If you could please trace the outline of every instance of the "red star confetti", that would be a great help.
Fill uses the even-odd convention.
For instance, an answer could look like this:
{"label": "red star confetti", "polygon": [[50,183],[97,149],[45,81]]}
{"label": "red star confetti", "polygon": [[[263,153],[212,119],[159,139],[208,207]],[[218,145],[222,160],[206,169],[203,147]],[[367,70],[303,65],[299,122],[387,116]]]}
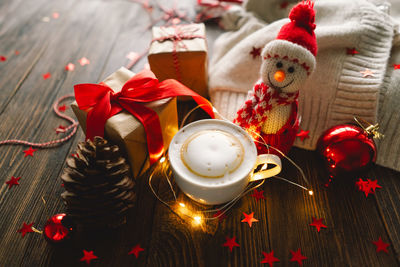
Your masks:
{"label": "red star confetti", "polygon": [[135,60],[137,60],[139,56],[139,54],[135,52],[132,51],[130,52],[126,55],[126,59],[127,58],[132,61]]}
{"label": "red star confetti", "polygon": [[214,218],[218,218],[219,223],[220,222],[226,218],[226,213],[222,213],[225,211],[221,210],[219,210],[214,214],[213,215]]}
{"label": "red star confetti", "polygon": [[257,191],[259,190],[255,189],[254,188],[253,194],[251,196],[257,199],[256,200],[258,203],[258,200],[262,199],[266,199],[265,198],[263,194],[264,194],[264,190]]}
{"label": "red star confetti", "polygon": [[68,63],[65,67],[65,70],[68,71],[74,71],[75,67],[76,66],[72,63]]}
{"label": "red star confetti", "polygon": [[95,255],[94,255],[93,251],[89,251],[83,250],[84,255],[80,260],[80,261],[84,261],[88,264],[90,264],[90,263],[93,259],[97,259],[99,258]]}
{"label": "red star confetti", "polygon": [[328,227],[321,222],[325,219],[321,218],[317,220],[315,217],[312,217],[313,222],[309,225],[314,226],[316,227],[318,232],[319,232],[321,228],[326,228]]}
{"label": "red star confetti", "polygon": [[355,56],[353,55],[358,54],[360,53],[354,48],[346,48],[346,53],[349,55]]}
{"label": "red star confetti", "polygon": [[9,187],[10,190],[13,187],[11,186],[18,185],[19,185],[19,182],[18,181],[22,178],[20,177],[14,177],[13,175],[9,181],[6,181],[6,183]]}
{"label": "red star confetti", "polygon": [[371,242],[376,246],[376,252],[384,251],[384,252],[388,253],[387,247],[391,244],[387,243],[384,243],[381,238],[380,236],[378,240],[379,241],[375,241]]}
{"label": "red star confetti", "polygon": [[90,264],[91,261],[95,259],[96,259],[100,258],[93,254],[93,251],[91,251],[83,250],[83,257],[79,260],[82,261],[86,261],[87,264]]}
{"label": "red star confetti", "polygon": [[15,50],[15,55],[19,55],[21,53],[17,50]]}
{"label": "red star confetti", "polygon": [[42,74],[43,79],[46,80],[50,78],[51,76],[50,72],[46,72],[48,73]]}
{"label": "red star confetti", "polygon": [[54,12],[52,15],[53,19],[58,19],[59,17],[59,13],[58,12]]}
{"label": "red star confetti", "polygon": [[368,179],[365,181],[360,178],[358,179],[360,180],[356,181],[356,186],[358,189],[359,190],[364,192],[366,197],[368,197],[369,194],[375,193],[376,188],[381,188],[381,186],[377,184],[377,180],[371,181],[373,180]]}
{"label": "red star confetti", "polygon": [[36,149],[34,149],[31,147],[27,150],[22,151],[25,153],[24,157],[30,156],[33,157],[33,153],[38,150]]}
{"label": "red star confetti", "polygon": [[368,181],[371,192],[371,193],[375,193],[375,189],[378,188],[382,188],[381,186],[377,184],[378,181],[376,180],[372,181],[369,179],[366,180]]}
{"label": "red star confetti", "polygon": [[249,227],[252,227],[252,223],[254,222],[258,222],[258,220],[253,217],[254,213],[255,212],[253,212],[249,214],[247,214],[243,212],[244,217],[245,215],[245,219],[244,219],[240,222],[247,222],[249,225]]}
{"label": "red star confetti", "polygon": [[57,134],[65,132],[66,127],[62,125],[59,125],[58,128],[55,129],[56,133]]}
{"label": "red star confetti", "polygon": [[67,108],[68,107],[64,104],[58,107],[58,111],[63,112],[65,112]]}
{"label": "red star confetti", "polygon": [[0,61],[4,62],[5,61],[8,59],[6,57],[1,55],[0,57]]}
{"label": "red star confetti", "polygon": [[80,63],[81,67],[82,66],[90,64],[90,62],[86,57],[83,57],[77,61]]}
{"label": "red star confetti", "polygon": [[301,252],[300,247],[296,252],[292,251],[289,252],[292,254],[292,259],[291,257],[290,261],[296,261],[300,267],[301,266],[303,265],[302,261],[308,258],[306,257],[305,256],[301,254]]}
{"label": "red star confetti", "polygon": [[283,9],[288,8],[286,7],[290,4],[289,3],[288,1],[284,1],[280,4],[280,8]]}
{"label": "red star confetti", "polygon": [[138,257],[140,252],[145,250],[139,246],[141,245],[137,244],[136,246],[132,248],[130,252],[129,251],[128,255],[134,254],[137,259]]}
{"label": "red star confetti", "polygon": [[235,247],[240,247],[240,245],[235,241],[236,237],[234,235],[232,238],[226,237],[226,242],[222,245],[225,247],[229,247],[230,252],[232,252],[234,246]]}
{"label": "red star confetti", "polygon": [[359,179],[359,180],[355,182],[357,183],[355,183],[357,187],[360,191],[363,191],[365,187],[368,187],[368,181],[365,181],[360,178]]}
{"label": "red star confetti", "polygon": [[374,72],[367,68],[368,69],[363,70],[365,71],[360,71],[360,73],[364,76],[362,76],[363,78],[370,77],[374,77]]}
{"label": "red star confetti", "polygon": [[264,257],[264,259],[260,262],[263,263],[267,263],[272,267],[274,262],[278,262],[281,261],[277,258],[273,256],[274,252],[273,250],[269,253],[267,253],[263,251],[262,253]]}
{"label": "red star confetti", "polygon": [[394,64],[393,66],[395,70],[400,69],[400,64]]}
{"label": "red star confetti", "polygon": [[305,131],[301,129],[300,130],[299,134],[298,132],[296,136],[300,138],[302,142],[303,140],[304,142],[304,140],[309,138],[309,132],[311,131],[307,130],[309,131]]}
{"label": "red star confetti", "polygon": [[261,46],[260,48],[252,47],[252,51],[250,53],[252,56],[254,60],[257,56],[260,56],[261,52],[261,48],[262,50]]}
{"label": "red star confetti", "polygon": [[24,221],[23,223],[23,227],[20,229],[16,231],[22,234],[22,237],[24,237],[27,233],[32,232],[34,232],[33,228],[32,230],[33,223],[27,224]]}

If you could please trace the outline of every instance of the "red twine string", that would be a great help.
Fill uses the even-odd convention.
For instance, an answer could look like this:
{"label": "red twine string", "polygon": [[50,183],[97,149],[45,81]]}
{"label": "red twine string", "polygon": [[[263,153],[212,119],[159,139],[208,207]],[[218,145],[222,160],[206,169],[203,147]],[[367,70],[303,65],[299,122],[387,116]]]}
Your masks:
{"label": "red twine string", "polygon": [[71,131],[66,137],[59,139],[47,142],[41,143],[35,143],[23,140],[15,139],[0,141],[0,145],[14,144],[15,145],[23,145],[42,148],[45,148],[57,146],[67,141],[75,134],[77,130],[78,122],[76,121],[72,118],[66,115],[61,113],[58,109],[59,105],[59,103],[68,98],[75,97],[73,96],[75,95],[71,94],[70,95],[66,95],[59,98],[53,105],[53,110],[56,114],[58,116],[70,122],[72,124],[70,125],[64,129],[60,129],[59,132],[67,132],[71,130]]}
{"label": "red twine string", "polygon": [[[191,39],[200,38],[205,39],[204,35],[197,34],[193,34],[199,29],[192,27],[189,26],[191,25],[185,25],[184,27],[176,25],[177,26],[173,26],[174,30],[174,34],[170,34],[164,31],[165,35],[161,37],[152,39],[152,43],[153,42],[157,41],[161,43],[165,41],[172,41],[173,43],[173,47],[172,54],[174,65],[176,76],[178,81],[182,82],[181,77],[179,62],[178,55],[177,51],[178,45],[183,48],[187,49],[187,46],[181,41]],[[161,27],[161,29],[166,29],[162,27]]]}
{"label": "red twine string", "polygon": [[178,9],[178,5],[176,0],[173,3],[173,7],[169,9],[168,9],[161,5],[157,2],[156,3],[159,8],[165,14],[160,18],[165,21],[164,27],[165,26],[167,26],[171,24],[174,25],[178,24],[181,20],[183,20],[187,22],[191,22],[191,20],[187,15],[187,10],[186,10],[181,13]]}
{"label": "red twine string", "polygon": [[[197,14],[195,20],[195,22],[202,22],[214,19],[218,21],[221,17],[227,11],[232,8],[233,5],[238,5],[242,4],[243,0],[197,0]],[[222,25],[221,28],[223,28]]]}

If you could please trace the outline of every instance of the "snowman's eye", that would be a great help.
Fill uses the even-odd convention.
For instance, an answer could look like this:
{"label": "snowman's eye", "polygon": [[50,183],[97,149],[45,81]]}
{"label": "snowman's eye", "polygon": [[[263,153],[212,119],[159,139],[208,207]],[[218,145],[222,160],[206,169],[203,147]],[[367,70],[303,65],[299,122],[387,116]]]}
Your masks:
{"label": "snowman's eye", "polygon": [[294,66],[293,68],[292,66],[288,68],[288,72],[291,73],[293,73],[295,69],[294,70]]}
{"label": "snowman's eye", "polygon": [[283,66],[282,61],[281,63],[280,61],[276,63],[276,67],[278,68],[282,68]]}

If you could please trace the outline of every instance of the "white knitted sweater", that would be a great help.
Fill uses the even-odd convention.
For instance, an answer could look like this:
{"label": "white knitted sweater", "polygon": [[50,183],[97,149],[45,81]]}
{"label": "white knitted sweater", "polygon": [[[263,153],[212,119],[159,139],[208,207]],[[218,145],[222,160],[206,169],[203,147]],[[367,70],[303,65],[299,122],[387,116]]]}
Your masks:
{"label": "white knitted sweater", "polygon": [[[377,163],[400,171],[400,69],[395,70],[392,64],[400,64],[400,40],[398,26],[400,19],[400,1],[394,1],[390,17],[390,4],[382,0],[320,0],[315,3],[317,29],[315,31],[318,45],[317,66],[300,95],[299,100],[299,107],[302,118],[301,129],[310,130],[310,138],[303,140],[296,140],[295,146],[307,149],[315,149],[317,141],[322,132],[332,126],[353,121],[353,116],[357,116],[371,122],[379,122],[385,138],[377,141],[378,149]],[[248,0],[244,5],[247,11],[238,9],[226,14],[222,22],[225,28],[232,31],[223,34],[216,40],[210,65],[209,78],[211,100],[220,113],[229,119],[233,119],[237,110],[244,102],[248,91],[258,79],[261,60],[260,56],[255,58],[250,54],[252,49],[262,47],[275,38],[282,25],[288,22],[286,18],[291,6],[281,10],[278,0]],[[372,76],[363,77],[362,71],[368,69],[373,72]],[[354,48],[358,53],[353,55],[348,54],[347,50]]]}

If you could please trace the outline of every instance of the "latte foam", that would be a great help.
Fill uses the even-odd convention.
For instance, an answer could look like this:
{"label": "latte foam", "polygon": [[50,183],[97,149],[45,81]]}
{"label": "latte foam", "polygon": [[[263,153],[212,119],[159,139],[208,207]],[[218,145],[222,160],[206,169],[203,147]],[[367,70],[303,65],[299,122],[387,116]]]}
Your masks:
{"label": "latte foam", "polygon": [[219,130],[205,130],[196,133],[189,137],[184,143],[181,150],[181,159],[187,168],[198,175],[207,178],[222,178],[225,174],[234,172],[239,167],[243,160],[244,152],[243,144],[234,136],[226,132]]}
{"label": "latte foam", "polygon": [[202,120],[188,125],[183,128],[176,134],[171,143],[169,149],[169,159],[174,168],[181,176],[190,181],[200,185],[223,185],[237,180],[247,176],[253,169],[257,154],[253,141],[249,137],[240,127],[228,122],[217,120]]}

